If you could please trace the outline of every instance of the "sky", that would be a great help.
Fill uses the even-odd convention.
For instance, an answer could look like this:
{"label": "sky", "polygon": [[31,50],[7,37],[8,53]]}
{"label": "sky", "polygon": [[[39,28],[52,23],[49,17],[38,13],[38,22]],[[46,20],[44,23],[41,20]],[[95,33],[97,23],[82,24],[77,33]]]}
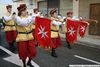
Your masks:
{"label": "sky", "polygon": [[14,2],[11,0],[0,0],[0,4],[12,4]]}

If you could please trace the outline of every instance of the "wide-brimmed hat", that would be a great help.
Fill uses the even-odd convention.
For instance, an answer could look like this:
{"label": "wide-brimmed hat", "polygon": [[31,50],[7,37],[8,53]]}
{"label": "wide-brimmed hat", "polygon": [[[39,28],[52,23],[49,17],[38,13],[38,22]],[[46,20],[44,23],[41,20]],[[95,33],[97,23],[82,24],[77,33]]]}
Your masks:
{"label": "wide-brimmed hat", "polygon": [[7,5],[6,8],[9,9],[7,8],[12,8],[12,5]]}
{"label": "wide-brimmed hat", "polygon": [[37,11],[39,11],[38,8],[34,8],[36,9],[33,9],[34,13]]}
{"label": "wide-brimmed hat", "polygon": [[50,15],[51,15],[57,12],[57,11],[54,7],[52,10],[51,8]]}
{"label": "wide-brimmed hat", "polygon": [[70,11],[66,13],[68,14],[66,15],[72,14],[74,13]]}
{"label": "wide-brimmed hat", "polygon": [[26,4],[20,4],[19,8],[18,6],[17,9],[19,12],[20,12],[24,10],[26,10],[27,7]]}

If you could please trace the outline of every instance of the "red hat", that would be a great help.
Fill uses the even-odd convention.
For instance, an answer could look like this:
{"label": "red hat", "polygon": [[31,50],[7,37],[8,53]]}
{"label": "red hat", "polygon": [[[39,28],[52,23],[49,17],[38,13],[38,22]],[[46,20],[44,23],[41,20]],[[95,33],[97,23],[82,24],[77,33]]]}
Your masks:
{"label": "red hat", "polygon": [[6,8],[9,9],[7,8],[12,8],[12,5],[7,5]]}
{"label": "red hat", "polygon": [[38,8],[33,9],[35,14],[36,11],[39,11]]}
{"label": "red hat", "polygon": [[56,9],[52,9],[50,12],[50,16],[51,15],[57,12],[57,10]]}
{"label": "red hat", "polygon": [[17,9],[19,12],[20,12],[24,10],[26,10],[27,7],[26,4],[20,4],[19,8],[18,6]]}
{"label": "red hat", "polygon": [[72,12],[67,12],[67,15],[72,14],[74,13]]}

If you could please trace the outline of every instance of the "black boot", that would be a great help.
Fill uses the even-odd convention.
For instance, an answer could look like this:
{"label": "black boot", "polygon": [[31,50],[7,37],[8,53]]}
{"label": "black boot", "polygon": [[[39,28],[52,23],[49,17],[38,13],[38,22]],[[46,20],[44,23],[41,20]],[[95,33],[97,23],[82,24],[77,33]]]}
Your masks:
{"label": "black boot", "polygon": [[58,57],[55,51],[55,49],[52,49],[51,56],[52,56],[56,58]]}
{"label": "black boot", "polygon": [[23,64],[23,67],[27,67],[26,64],[26,60],[22,60]]}
{"label": "black boot", "polygon": [[9,47],[10,51],[15,53],[16,49],[14,45],[14,42],[10,43],[9,44],[10,49]]}
{"label": "black boot", "polygon": [[27,64],[28,66],[33,67],[34,67],[31,62],[32,58],[31,60],[30,58]]}
{"label": "black boot", "polygon": [[70,49],[72,49],[70,45],[68,43],[67,47]]}
{"label": "black boot", "polygon": [[72,48],[69,42],[67,42],[67,47],[68,49],[72,49]]}
{"label": "black boot", "polygon": [[36,47],[38,47],[38,42],[36,42]]}

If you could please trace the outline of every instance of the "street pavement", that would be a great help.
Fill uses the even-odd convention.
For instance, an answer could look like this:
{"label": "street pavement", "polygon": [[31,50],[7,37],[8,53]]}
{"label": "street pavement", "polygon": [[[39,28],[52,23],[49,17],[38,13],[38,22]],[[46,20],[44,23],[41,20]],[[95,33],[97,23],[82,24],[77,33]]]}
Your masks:
{"label": "street pavement", "polygon": [[[51,56],[49,51],[45,51],[43,48],[39,47],[37,47],[37,54],[36,58],[34,58],[32,62],[35,67],[69,67],[69,65],[96,65],[100,65],[100,49],[98,48],[87,46],[87,44],[83,45],[79,43],[78,45],[78,43],[74,45],[72,49],[68,49],[66,45],[67,45],[65,41],[62,41],[62,47],[58,48],[56,51],[58,55],[58,58],[55,58]],[[16,47],[16,51],[14,53],[10,51],[9,45],[6,43],[5,37],[5,33],[3,32],[1,33],[0,46],[0,67],[21,67],[22,65],[22,64],[17,54],[17,48],[15,43],[15,46],[13,47]],[[97,66],[99,67],[100,67],[100,66]]]}

